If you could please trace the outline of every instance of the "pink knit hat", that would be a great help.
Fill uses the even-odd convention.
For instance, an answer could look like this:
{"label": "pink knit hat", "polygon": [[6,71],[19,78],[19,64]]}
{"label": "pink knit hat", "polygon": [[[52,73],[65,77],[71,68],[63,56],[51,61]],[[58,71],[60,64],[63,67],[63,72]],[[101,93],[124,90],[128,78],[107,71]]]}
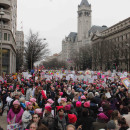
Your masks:
{"label": "pink knit hat", "polygon": [[45,109],[50,112],[51,112],[52,108],[51,106],[46,106]]}
{"label": "pink knit hat", "polygon": [[81,107],[81,102],[79,101],[76,102],[76,107]]}
{"label": "pink knit hat", "polygon": [[20,102],[17,100],[16,99],[13,103],[13,105],[20,105]]}
{"label": "pink knit hat", "polygon": [[99,113],[101,114],[98,114],[97,118],[98,116],[98,119],[104,120],[108,120],[108,117],[103,113]]}
{"label": "pink knit hat", "polygon": [[80,97],[82,98],[80,99],[84,99],[85,101],[86,97],[84,95]]}
{"label": "pink knit hat", "polygon": [[88,101],[84,103],[84,107],[89,108],[90,106],[90,102]]}
{"label": "pink knit hat", "polygon": [[66,105],[65,108],[66,111],[70,111],[71,109],[71,105]]}
{"label": "pink knit hat", "polygon": [[62,101],[66,102],[67,101],[66,98],[61,98]]}
{"label": "pink knit hat", "polygon": [[26,104],[27,108],[30,104],[31,105],[33,104],[31,102],[27,102]]}
{"label": "pink knit hat", "polygon": [[36,98],[31,98],[30,101],[31,102],[35,103],[36,102]]}
{"label": "pink knit hat", "polygon": [[36,109],[35,110],[36,115],[37,114],[42,113],[42,108],[38,108]]}
{"label": "pink knit hat", "polygon": [[50,106],[52,105],[48,103],[44,105],[46,106],[44,107],[48,106]]}
{"label": "pink knit hat", "polygon": [[55,103],[54,102],[52,99],[48,99],[47,102],[49,102],[51,104]]}
{"label": "pink knit hat", "polygon": [[63,92],[60,92],[59,95],[62,96],[63,94]]}

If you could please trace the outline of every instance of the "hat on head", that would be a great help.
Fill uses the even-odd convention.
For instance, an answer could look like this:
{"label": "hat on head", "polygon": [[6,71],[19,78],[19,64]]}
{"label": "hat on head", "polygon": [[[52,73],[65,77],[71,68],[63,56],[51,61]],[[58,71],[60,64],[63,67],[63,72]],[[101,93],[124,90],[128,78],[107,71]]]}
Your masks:
{"label": "hat on head", "polygon": [[88,92],[86,91],[84,91],[85,96]]}
{"label": "hat on head", "polygon": [[38,108],[36,109],[35,110],[36,115],[37,114],[42,113],[42,108]]}
{"label": "hat on head", "polygon": [[52,108],[51,106],[46,106],[45,109],[50,112],[51,112]]}
{"label": "hat on head", "polygon": [[77,118],[75,114],[68,114],[69,123],[74,124],[72,123],[76,123],[77,119]]}
{"label": "hat on head", "polygon": [[85,101],[86,97],[84,95],[80,97],[82,98],[80,99],[84,99]]}
{"label": "hat on head", "polygon": [[63,109],[63,106],[56,106],[58,112],[60,109]]}
{"label": "hat on head", "polygon": [[65,108],[66,111],[70,111],[71,109],[71,105],[66,105]]}
{"label": "hat on head", "polygon": [[76,107],[81,107],[82,103],[79,101],[76,102]]}
{"label": "hat on head", "polygon": [[116,125],[114,121],[115,120],[110,120],[107,124],[107,129],[116,129]]}
{"label": "hat on head", "polygon": [[27,106],[32,105],[32,103],[30,102],[26,102],[26,106],[29,107]]}
{"label": "hat on head", "polygon": [[13,105],[20,105],[20,102],[17,100],[16,99],[13,103]]}
{"label": "hat on head", "polygon": [[62,101],[66,102],[67,101],[66,98],[61,98],[61,102]]}
{"label": "hat on head", "polygon": [[98,119],[103,120],[108,120],[108,117],[103,113],[99,113],[101,114],[98,114],[97,118],[98,116]]}
{"label": "hat on head", "polygon": [[48,106],[50,106],[52,105],[48,103],[44,105],[46,106],[44,107]]}
{"label": "hat on head", "polygon": [[90,106],[90,102],[88,101],[84,103],[84,107],[87,108],[91,107]]}
{"label": "hat on head", "polygon": [[36,102],[36,98],[31,98],[30,101],[31,102],[35,103]]}
{"label": "hat on head", "polygon": [[59,95],[62,96],[63,94],[63,92],[59,92]]}
{"label": "hat on head", "polygon": [[54,102],[52,99],[48,99],[47,102],[49,102],[51,104],[55,103]]}

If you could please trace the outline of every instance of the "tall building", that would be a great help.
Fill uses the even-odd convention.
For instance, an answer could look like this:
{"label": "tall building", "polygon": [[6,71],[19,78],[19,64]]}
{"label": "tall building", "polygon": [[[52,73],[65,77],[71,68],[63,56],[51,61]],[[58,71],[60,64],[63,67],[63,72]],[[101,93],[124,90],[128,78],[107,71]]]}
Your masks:
{"label": "tall building", "polygon": [[16,31],[16,55],[17,53],[16,58],[16,69],[18,72],[21,68],[22,69],[24,62],[24,35],[23,31]]}
{"label": "tall building", "polygon": [[[16,72],[16,43],[15,38],[16,34],[17,22],[17,0],[0,0],[0,12],[4,15],[0,15],[0,43],[2,43],[0,51],[0,76],[3,73],[7,73],[7,74]],[[1,37],[2,35],[2,39]],[[2,52],[1,50],[2,48]]]}
{"label": "tall building", "polygon": [[110,27],[103,31],[99,34],[93,34],[92,39],[92,48],[93,52],[92,59],[92,69],[95,70],[103,70],[103,71],[111,69],[116,69],[120,71],[129,71],[130,73],[130,17]]}
{"label": "tall building", "polygon": [[77,22],[78,23],[77,30],[79,31],[75,32],[70,32],[70,34],[66,37],[63,39],[62,44],[62,60],[67,62],[68,64],[69,69],[70,67],[74,67],[73,61],[73,57],[75,54],[75,53],[79,51],[79,49],[87,44],[90,44],[91,42],[91,37],[95,32],[98,33],[106,29],[108,27],[104,26],[92,26],[92,15],[91,4],[86,0],[81,0],[80,6],[79,4],[78,7],[78,15],[77,13],[78,17]]}
{"label": "tall building", "polygon": [[23,54],[24,48],[24,35],[23,31],[16,31],[16,50],[17,50],[21,53]]}

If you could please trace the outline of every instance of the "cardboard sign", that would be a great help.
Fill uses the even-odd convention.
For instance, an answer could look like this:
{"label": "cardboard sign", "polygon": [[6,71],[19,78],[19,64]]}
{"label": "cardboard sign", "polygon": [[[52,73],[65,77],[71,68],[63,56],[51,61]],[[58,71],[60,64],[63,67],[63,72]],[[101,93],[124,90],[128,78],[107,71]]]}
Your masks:
{"label": "cardboard sign", "polygon": [[125,78],[121,80],[123,84],[126,88],[127,89],[129,89],[130,85],[130,80],[127,78]]}
{"label": "cardboard sign", "polygon": [[7,125],[7,130],[22,130],[22,128],[18,123],[14,123],[16,124]]}

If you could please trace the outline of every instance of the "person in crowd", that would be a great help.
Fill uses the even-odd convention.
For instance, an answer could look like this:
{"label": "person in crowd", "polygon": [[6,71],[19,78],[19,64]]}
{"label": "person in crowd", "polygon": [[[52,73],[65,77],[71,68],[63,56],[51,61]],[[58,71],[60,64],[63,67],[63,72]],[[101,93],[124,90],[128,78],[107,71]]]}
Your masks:
{"label": "person in crowd", "polygon": [[68,126],[67,124],[66,130],[75,130],[76,129],[74,125],[69,124]]}
{"label": "person in crowd", "polygon": [[34,110],[40,107],[38,105],[36,102],[36,98],[31,98],[30,101],[32,103],[33,107]]}
{"label": "person in crowd", "polygon": [[26,128],[27,129],[29,129],[31,123],[33,123],[33,122],[37,124],[37,125],[39,128],[42,124],[40,117],[38,114],[33,114],[32,117],[32,119]]}
{"label": "person in crowd", "polygon": [[126,122],[130,128],[130,103],[128,106],[128,110],[126,114],[122,116],[125,118]]}
{"label": "person in crowd", "polygon": [[110,119],[114,121],[116,127],[115,130],[119,130],[118,119],[120,118],[120,114],[118,110],[114,110],[111,114],[111,118]]}
{"label": "person in crowd", "polygon": [[127,123],[126,122],[125,118],[123,117],[122,117],[118,119],[118,123],[120,127],[120,129],[118,130],[127,130],[129,127]]}
{"label": "person in crowd", "polygon": [[26,128],[28,124],[29,124],[32,119],[32,116],[30,112],[32,110],[32,106],[33,107],[31,102],[27,102],[26,105],[26,109],[23,114],[22,117],[23,128]]}
{"label": "person in crowd", "polygon": [[7,120],[8,124],[12,124],[17,123],[22,124],[22,116],[24,112],[24,111],[20,105],[20,102],[17,100],[16,99],[13,103],[13,107],[9,110],[7,117]]}
{"label": "person in crowd", "polygon": [[99,113],[101,114],[98,114],[96,122],[93,122],[93,130],[106,129],[107,127],[107,123],[108,117],[103,113]]}
{"label": "person in crowd", "polygon": [[38,128],[37,123],[34,122],[30,124],[29,130],[37,130]]}
{"label": "person in crowd", "polygon": [[54,124],[55,130],[66,130],[66,126],[69,124],[68,121],[68,115],[66,115],[64,111],[63,106],[57,106],[57,112],[58,112],[55,118],[55,123],[54,121],[55,126]]}
{"label": "person in crowd", "polygon": [[87,108],[83,108],[81,117],[76,124],[77,129],[79,127],[77,126],[82,126],[82,130],[91,130],[92,128],[92,123],[95,121],[93,117],[91,116],[90,115],[89,110]]}
{"label": "person in crowd", "polygon": [[54,118],[51,112],[52,111],[52,107],[50,105],[46,105],[48,106],[45,106],[44,112],[44,116],[42,120],[42,123],[47,126],[49,130],[53,130],[54,128]]}

